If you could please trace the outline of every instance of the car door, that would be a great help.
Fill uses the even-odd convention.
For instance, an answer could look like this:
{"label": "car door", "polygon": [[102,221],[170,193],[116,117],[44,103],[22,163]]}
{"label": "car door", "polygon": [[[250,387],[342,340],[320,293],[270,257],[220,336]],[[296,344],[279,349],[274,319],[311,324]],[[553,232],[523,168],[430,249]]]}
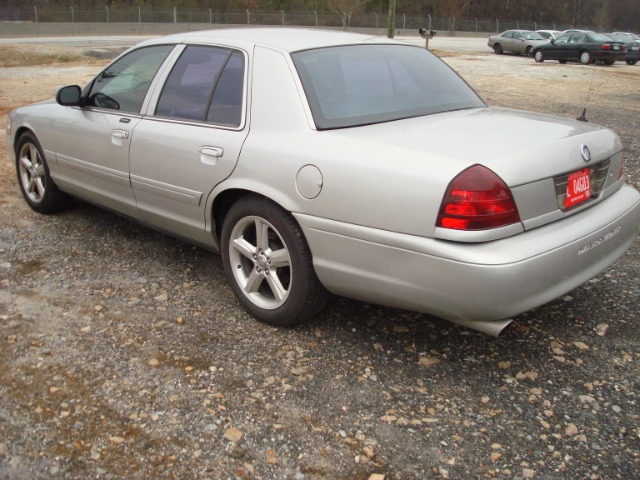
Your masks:
{"label": "car door", "polygon": [[83,93],[83,105],[79,107],[64,107],[56,121],[56,159],[58,166],[58,174],[69,191],[89,200],[111,208],[117,208],[127,214],[132,214],[136,206],[129,178],[129,148],[133,130],[142,117],[140,113],[142,105],[152,80],[174,46],[170,45],[158,45],[135,50],[115,61],[96,77]]}
{"label": "car door", "polygon": [[511,52],[513,47],[513,31],[508,31],[504,32],[501,39],[500,38],[500,42],[504,51],[508,51]]}
{"label": "car door", "polygon": [[581,52],[584,48],[586,41],[585,35],[581,32],[573,32],[565,48],[566,54],[568,59],[575,60],[579,58]]}
{"label": "car door", "polygon": [[132,138],[130,158],[130,177],[139,213],[143,221],[187,238],[209,244],[211,240],[205,231],[206,225],[205,211],[206,199],[215,186],[230,175],[235,166],[248,131],[246,124],[246,59],[242,51],[222,47],[197,45],[187,45],[162,84],[157,86],[160,92],[149,107],[149,113],[136,126]]}
{"label": "car door", "polygon": [[565,58],[567,45],[569,41],[571,34],[567,33],[559,37],[547,46],[546,46],[544,51],[545,55],[548,59],[560,59]]}
{"label": "car door", "polygon": [[514,30],[511,48],[511,51],[515,53],[524,53],[524,38],[521,32],[515,31]]}

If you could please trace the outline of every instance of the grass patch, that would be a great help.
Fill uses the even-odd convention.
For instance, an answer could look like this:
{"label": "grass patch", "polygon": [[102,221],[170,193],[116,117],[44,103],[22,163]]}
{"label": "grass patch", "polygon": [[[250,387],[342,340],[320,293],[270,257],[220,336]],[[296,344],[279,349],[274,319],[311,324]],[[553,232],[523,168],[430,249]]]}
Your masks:
{"label": "grass patch", "polygon": [[79,62],[85,60],[82,56],[65,53],[60,53],[53,51],[40,51],[33,49],[24,48],[23,46],[6,46],[0,46],[0,67],[22,67],[48,65],[64,63],[66,64]]}

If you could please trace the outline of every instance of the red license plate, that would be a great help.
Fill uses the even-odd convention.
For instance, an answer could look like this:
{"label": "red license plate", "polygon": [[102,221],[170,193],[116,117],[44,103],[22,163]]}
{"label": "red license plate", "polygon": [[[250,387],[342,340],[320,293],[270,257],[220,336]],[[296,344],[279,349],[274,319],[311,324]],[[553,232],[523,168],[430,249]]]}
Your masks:
{"label": "red license plate", "polygon": [[569,208],[582,202],[590,198],[591,196],[589,169],[587,168],[569,174],[568,178],[567,193],[565,201],[565,208]]}

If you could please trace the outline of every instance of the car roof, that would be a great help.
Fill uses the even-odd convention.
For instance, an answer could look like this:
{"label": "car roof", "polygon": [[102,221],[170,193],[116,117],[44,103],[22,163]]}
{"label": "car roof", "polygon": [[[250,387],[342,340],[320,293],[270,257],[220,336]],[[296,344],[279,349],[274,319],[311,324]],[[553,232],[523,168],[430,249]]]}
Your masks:
{"label": "car roof", "polygon": [[250,49],[254,46],[261,45],[287,52],[291,52],[315,48],[327,47],[348,44],[404,44],[400,42],[377,36],[337,31],[300,28],[282,28],[276,27],[268,28],[256,27],[254,28],[243,28],[221,29],[191,32],[170,35],[149,40],[143,42],[138,46],[172,43],[194,43],[217,44],[222,43],[226,45]]}

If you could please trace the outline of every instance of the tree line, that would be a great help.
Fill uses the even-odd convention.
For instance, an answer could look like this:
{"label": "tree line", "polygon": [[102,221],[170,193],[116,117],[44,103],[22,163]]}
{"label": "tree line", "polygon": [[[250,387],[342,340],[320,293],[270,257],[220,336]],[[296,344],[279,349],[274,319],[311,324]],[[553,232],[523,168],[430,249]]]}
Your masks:
{"label": "tree line", "polygon": [[[640,32],[640,0],[396,0],[397,12],[410,16],[455,17],[459,19],[498,19],[506,21],[536,22],[542,24],[556,23],[580,28],[588,26],[603,30],[613,29]],[[108,8],[116,10],[121,9],[170,10],[175,7],[182,10],[211,10],[219,12],[246,10],[265,12],[274,11],[298,12],[311,11],[355,15],[363,13],[373,13],[387,15],[389,0],[181,0],[37,0],[28,3],[23,0],[0,0],[0,9],[23,9],[35,7],[45,10],[70,8],[92,10]]]}

